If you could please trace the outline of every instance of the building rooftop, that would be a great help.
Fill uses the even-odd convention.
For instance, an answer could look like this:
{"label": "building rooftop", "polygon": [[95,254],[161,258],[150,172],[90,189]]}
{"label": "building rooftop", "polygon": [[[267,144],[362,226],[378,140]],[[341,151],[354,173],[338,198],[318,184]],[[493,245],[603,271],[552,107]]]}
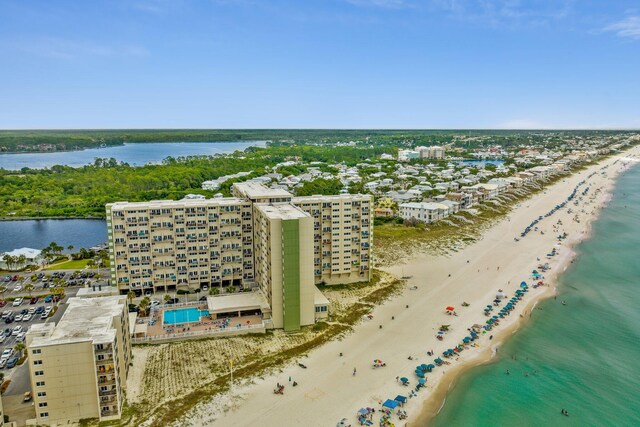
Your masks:
{"label": "building rooftop", "polygon": [[25,248],[16,249],[12,251],[6,252],[4,254],[12,256],[19,256],[24,255],[28,259],[33,259],[41,255],[41,250],[29,248],[23,247]]}
{"label": "building rooftop", "polygon": [[69,298],[68,306],[61,319],[55,327],[50,323],[32,325],[28,333],[33,336],[30,346],[37,347],[78,342],[90,341],[95,344],[113,342],[116,332],[113,326],[113,317],[118,316],[123,312],[126,301],[126,296],[110,296],[98,298]]}
{"label": "building rooftop", "polygon": [[235,205],[247,202],[241,199],[233,197],[223,197],[225,198],[200,199],[165,200],[154,200],[146,202],[115,202],[110,205],[112,211],[131,209],[150,209],[168,207],[180,207],[203,206],[218,206]]}
{"label": "building rooftop", "polygon": [[262,212],[267,218],[272,219],[296,219],[310,217],[307,213],[296,207],[287,203],[282,204],[255,204],[256,208]]}
{"label": "building rooftop", "polygon": [[366,194],[340,194],[338,195],[319,195],[301,196],[293,197],[292,202],[297,203],[307,201],[327,200],[328,201],[344,199],[355,200],[370,200],[372,195]]}
{"label": "building rooftop", "polygon": [[211,296],[207,297],[207,304],[209,313],[213,314],[222,313],[226,313],[238,311],[259,309],[263,312],[271,310],[262,293],[260,292],[242,292],[233,294],[217,296]]}
{"label": "building rooftop", "polygon": [[233,185],[239,193],[250,199],[261,198],[288,198],[292,197],[291,193],[285,190],[281,189],[275,189],[269,188],[260,183],[256,182],[243,182],[241,183],[234,183]]}

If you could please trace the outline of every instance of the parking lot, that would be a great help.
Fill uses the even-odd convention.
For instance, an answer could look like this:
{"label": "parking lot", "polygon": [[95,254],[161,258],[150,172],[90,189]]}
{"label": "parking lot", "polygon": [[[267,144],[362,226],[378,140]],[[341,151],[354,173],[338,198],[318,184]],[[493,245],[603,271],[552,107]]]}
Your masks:
{"label": "parking lot", "polygon": [[[5,376],[5,380],[13,380],[5,394],[14,391],[17,385],[23,384],[27,387],[18,387],[23,392],[28,390],[28,374],[25,370],[24,378],[16,378],[15,371],[21,370],[19,366],[12,366],[19,354],[15,349],[16,343],[24,341],[24,336],[30,325],[47,322],[57,322],[66,308],[64,302],[67,298],[75,296],[79,288],[95,284],[106,283],[105,277],[109,272],[105,269],[98,271],[45,271],[33,273],[21,273],[15,281],[13,274],[8,281],[6,275],[2,275],[0,284],[6,288],[0,297],[0,313],[2,317],[0,321],[0,368]],[[56,286],[64,288],[65,298],[57,304],[54,297],[50,295],[51,289]],[[56,313],[49,317],[48,311]],[[38,278],[32,281],[34,275]],[[29,289],[30,284],[34,289]],[[57,311],[53,308],[58,306]]]}

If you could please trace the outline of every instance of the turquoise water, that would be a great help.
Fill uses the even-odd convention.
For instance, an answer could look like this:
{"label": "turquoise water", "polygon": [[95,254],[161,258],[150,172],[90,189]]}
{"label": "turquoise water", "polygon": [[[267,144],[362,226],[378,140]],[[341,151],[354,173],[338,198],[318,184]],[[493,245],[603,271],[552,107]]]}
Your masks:
{"label": "turquoise water", "polygon": [[[613,199],[594,226],[592,238],[578,246],[579,257],[561,278],[557,300],[551,299],[540,304],[529,324],[500,348],[501,358],[495,363],[475,368],[463,375],[432,425],[443,426],[640,426],[640,255],[640,165],[620,176]],[[562,408],[568,410],[569,417],[561,415]],[[566,300],[566,307],[559,303]]]}
{"label": "turquoise water", "polygon": [[200,317],[205,316],[209,316],[209,312],[205,310],[200,310],[197,308],[182,308],[184,309],[166,310],[163,313],[163,323],[171,325],[176,324],[180,324],[196,322],[200,321]]}

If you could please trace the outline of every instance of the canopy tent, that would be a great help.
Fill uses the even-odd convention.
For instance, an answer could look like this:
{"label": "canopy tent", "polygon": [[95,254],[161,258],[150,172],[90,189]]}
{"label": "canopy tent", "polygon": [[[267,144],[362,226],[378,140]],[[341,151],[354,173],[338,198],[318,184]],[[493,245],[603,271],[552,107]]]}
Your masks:
{"label": "canopy tent", "polygon": [[399,404],[399,402],[395,400],[387,399],[383,404],[383,405],[381,406],[386,407],[392,410],[396,408]]}
{"label": "canopy tent", "polygon": [[403,404],[404,403],[406,403],[407,399],[406,397],[401,395],[397,395],[395,399],[394,400]]}
{"label": "canopy tent", "polygon": [[446,309],[448,311],[453,311],[456,309],[452,306],[447,306]]}

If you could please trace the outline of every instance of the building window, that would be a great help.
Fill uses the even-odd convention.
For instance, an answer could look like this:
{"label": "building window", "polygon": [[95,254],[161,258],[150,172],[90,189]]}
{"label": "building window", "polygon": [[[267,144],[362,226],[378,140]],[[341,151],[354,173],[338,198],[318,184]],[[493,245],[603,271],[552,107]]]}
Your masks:
{"label": "building window", "polygon": [[39,387],[43,387],[45,386],[45,382],[43,381],[38,381],[40,382],[36,382],[36,386]]}
{"label": "building window", "polygon": [[46,392],[42,391],[43,392],[38,392],[37,395],[39,397],[44,397],[46,396]]}
{"label": "building window", "polygon": [[39,405],[39,407],[46,407],[48,406],[47,402],[41,402],[37,405]]}
{"label": "building window", "polygon": [[32,352],[32,354],[41,354],[41,349],[33,349]]}
{"label": "building window", "polygon": [[42,365],[43,361],[42,363],[42,360],[34,360],[33,364],[36,365]]}
{"label": "building window", "polygon": [[35,371],[35,376],[40,376],[44,375],[44,372],[42,371]]}
{"label": "building window", "polygon": [[48,417],[49,415],[49,413],[47,412],[43,412],[39,414],[41,418],[42,417]]}

